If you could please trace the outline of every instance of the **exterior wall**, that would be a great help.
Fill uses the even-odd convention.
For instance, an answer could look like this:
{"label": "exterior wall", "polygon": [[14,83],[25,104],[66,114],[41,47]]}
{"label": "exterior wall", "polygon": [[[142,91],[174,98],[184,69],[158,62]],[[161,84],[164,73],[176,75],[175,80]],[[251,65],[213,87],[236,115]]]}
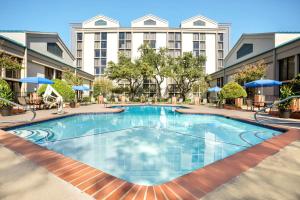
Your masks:
{"label": "exterior wall", "polygon": [[182,52],[192,52],[193,50],[193,33],[183,33],[182,36]]}
{"label": "exterior wall", "polygon": [[118,33],[116,32],[114,33],[108,33],[107,36],[107,62],[111,61],[116,62],[118,61]]}
{"label": "exterior wall", "polygon": [[138,48],[143,44],[143,33],[137,32],[139,33],[133,33],[132,36],[132,58],[133,60],[137,59],[140,55],[140,52],[138,52]]}
{"label": "exterior wall", "polygon": [[165,33],[157,33],[156,36],[156,49],[162,48],[163,47],[167,47],[167,34]]}
{"label": "exterior wall", "polygon": [[[29,61],[27,64],[27,68],[28,68],[27,72],[27,76],[30,77],[45,77],[45,67],[43,66]],[[27,84],[26,92],[34,92],[34,88],[35,88],[39,87],[35,84]]]}
{"label": "exterior wall", "polygon": [[206,73],[210,74],[216,71],[217,70],[216,67],[217,66],[216,61],[216,35],[214,34],[206,34],[206,59],[207,57],[206,64]]}
{"label": "exterior wall", "polygon": [[[66,50],[64,46],[60,43],[56,36],[39,35],[33,34],[35,35],[28,35],[27,40],[27,47],[38,52],[48,56],[55,59],[65,62],[70,65],[73,65],[74,61],[74,60],[69,54]],[[47,43],[55,43],[59,46],[63,53],[62,52],[62,57],[60,57],[47,51]]]}
{"label": "exterior wall", "polygon": [[91,74],[94,74],[94,33],[87,33],[83,34],[83,63],[82,70],[83,70]]}
{"label": "exterior wall", "polygon": [[25,46],[26,44],[26,33],[24,32],[11,32],[7,31],[9,32],[0,32],[0,36],[1,35],[17,42]]}
{"label": "exterior wall", "polygon": [[[241,42],[237,44],[234,48],[228,55],[225,60],[225,67],[227,67],[257,55],[274,48],[274,39],[271,35],[271,37],[265,37],[258,36],[254,37],[243,38]],[[242,46],[242,45],[246,43],[250,43],[253,44],[253,52],[238,59],[237,58],[237,52]]]}

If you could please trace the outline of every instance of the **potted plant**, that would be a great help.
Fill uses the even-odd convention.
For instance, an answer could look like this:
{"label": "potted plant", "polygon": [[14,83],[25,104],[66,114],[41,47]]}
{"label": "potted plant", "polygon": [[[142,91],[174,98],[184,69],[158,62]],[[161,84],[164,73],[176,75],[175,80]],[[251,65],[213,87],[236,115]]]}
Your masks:
{"label": "potted plant", "polygon": [[[291,111],[290,107],[292,103],[292,99],[290,99],[286,101],[282,103],[281,102],[278,106],[279,110],[279,117],[282,118],[289,118],[291,113]],[[280,100],[286,99],[288,97],[294,95],[291,85],[283,85],[280,89]]]}
{"label": "potted plant", "polygon": [[238,107],[241,107],[243,97],[247,97],[247,94],[245,90],[242,86],[235,82],[229,82],[223,87],[220,93],[220,96],[222,96],[222,98],[226,100],[226,103],[235,104],[237,108]]}
{"label": "potted plant", "polygon": [[[13,94],[8,84],[5,80],[1,79],[0,80],[0,97],[10,101],[14,100],[13,99]],[[1,115],[3,116],[7,116],[11,115],[12,111],[12,107],[9,103],[0,100],[0,107]]]}

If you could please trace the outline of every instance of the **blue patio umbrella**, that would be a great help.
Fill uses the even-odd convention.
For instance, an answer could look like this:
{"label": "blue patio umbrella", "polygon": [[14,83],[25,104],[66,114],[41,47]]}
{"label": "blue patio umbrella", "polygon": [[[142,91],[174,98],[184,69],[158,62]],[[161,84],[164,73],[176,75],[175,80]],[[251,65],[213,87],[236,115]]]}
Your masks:
{"label": "blue patio umbrella", "polygon": [[89,91],[90,89],[86,86],[72,86],[72,89],[78,91]]}
{"label": "blue patio umbrella", "polygon": [[217,86],[211,88],[209,88],[208,91],[211,92],[220,92],[221,90],[221,88]]}
{"label": "blue patio umbrella", "polygon": [[23,83],[27,83],[42,84],[54,84],[54,82],[48,79],[41,77],[25,77],[27,78],[23,78],[19,80],[19,81]]}
{"label": "blue patio umbrella", "polygon": [[274,80],[264,79],[260,80],[258,80],[246,83],[244,86],[247,88],[265,87],[279,86],[282,85],[282,82]]}

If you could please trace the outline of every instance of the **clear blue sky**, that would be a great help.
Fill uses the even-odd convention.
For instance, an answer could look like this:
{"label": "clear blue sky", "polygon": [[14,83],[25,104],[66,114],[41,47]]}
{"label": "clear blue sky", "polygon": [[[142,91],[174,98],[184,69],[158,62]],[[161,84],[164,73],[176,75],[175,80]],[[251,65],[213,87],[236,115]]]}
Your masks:
{"label": "clear blue sky", "polygon": [[178,27],[181,21],[185,19],[199,14],[220,22],[225,22],[232,23],[231,46],[236,42],[242,33],[289,31],[300,32],[300,0],[201,0],[150,0],[148,1],[138,0],[48,0],[0,0],[1,9],[0,10],[0,29],[19,30],[19,29],[26,30],[58,32],[68,46],[70,42],[69,22],[81,22],[98,14],[103,14],[115,19],[119,20],[122,26],[130,26],[130,21],[137,18],[150,13],[166,19],[169,21],[170,26]]}

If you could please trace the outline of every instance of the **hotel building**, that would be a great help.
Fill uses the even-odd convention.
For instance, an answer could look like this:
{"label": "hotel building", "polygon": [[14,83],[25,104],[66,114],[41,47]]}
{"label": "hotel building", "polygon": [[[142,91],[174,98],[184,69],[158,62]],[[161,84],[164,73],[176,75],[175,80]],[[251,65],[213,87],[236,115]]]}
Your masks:
{"label": "hotel building", "polygon": [[62,79],[62,75],[64,71],[69,70],[76,73],[80,77],[83,79],[84,85],[91,87],[94,80],[94,76],[88,73],[74,67],[75,58],[61,39],[57,33],[16,30],[5,31],[7,30],[0,30],[0,54],[8,55],[18,60],[22,66],[22,70],[11,70],[7,69],[0,71],[1,75],[0,77],[6,80],[15,94],[15,97],[26,95],[30,92],[33,92],[37,85],[33,84],[22,83],[18,80],[25,77],[44,77],[50,79]]}
{"label": "hotel building", "polygon": [[76,58],[76,66],[86,72],[99,76],[103,74],[109,61],[118,62],[118,52],[124,52],[134,60],[139,57],[139,53],[138,48],[143,44],[147,42],[152,48],[157,49],[164,47],[168,47],[170,56],[180,56],[184,52],[193,52],[194,55],[205,55],[207,59],[206,64],[206,73],[210,74],[224,67],[224,59],[229,50],[230,30],[230,24],[219,23],[203,16],[196,16],[188,19],[181,22],[180,27],[169,27],[168,21],[153,15],[147,15],[140,18],[136,19],[131,22],[131,27],[121,27],[118,21],[105,16],[99,15],[80,23],[71,23],[71,49]]}
{"label": "hotel building", "polygon": [[[223,87],[223,85],[233,80],[235,74],[243,69],[247,65],[263,61],[266,65],[265,79],[269,79],[287,82],[296,77],[296,75],[300,73],[300,32],[272,32],[270,33],[263,33],[243,34],[227,55],[225,59],[225,64],[224,68],[210,75],[212,79],[210,83],[211,86],[216,86]],[[279,87],[267,87],[265,88],[259,88],[266,97],[266,100],[272,100],[279,96]]]}

